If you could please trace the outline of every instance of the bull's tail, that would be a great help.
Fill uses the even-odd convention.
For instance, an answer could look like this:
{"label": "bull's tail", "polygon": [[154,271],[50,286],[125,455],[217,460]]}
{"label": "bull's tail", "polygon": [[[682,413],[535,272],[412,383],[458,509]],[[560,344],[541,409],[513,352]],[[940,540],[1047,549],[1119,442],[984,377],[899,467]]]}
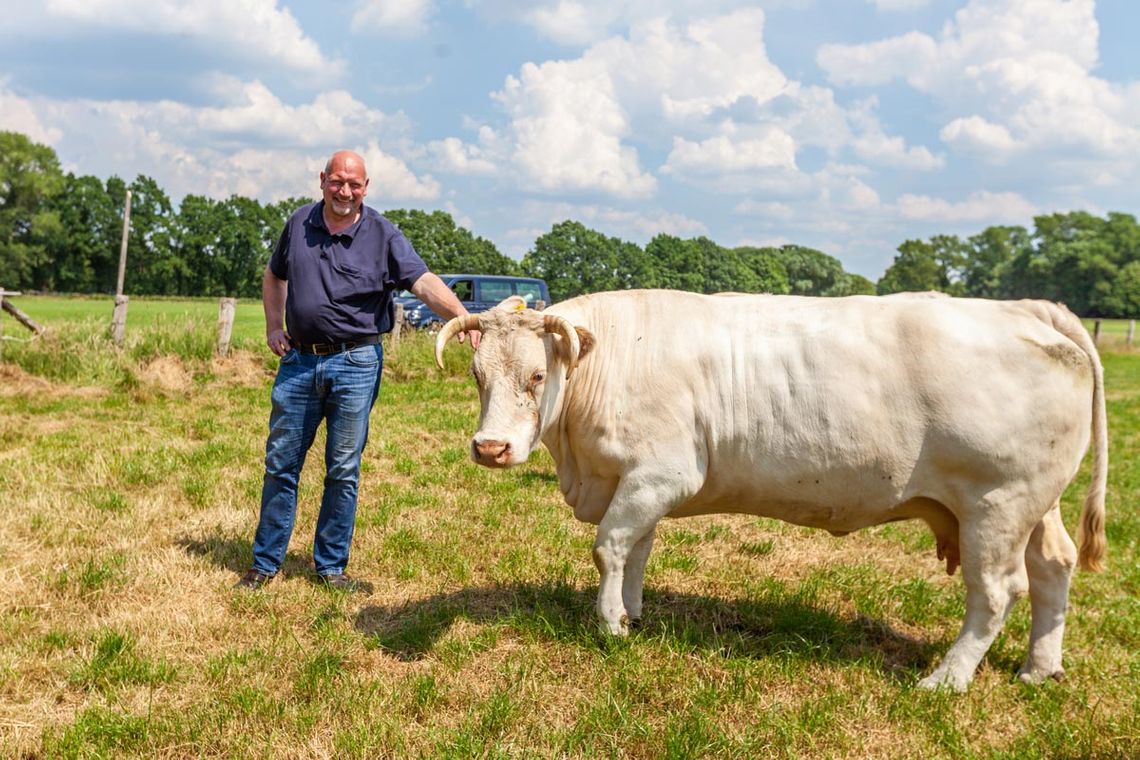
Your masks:
{"label": "bull's tail", "polygon": [[1092,442],[1093,456],[1092,473],[1081,516],[1078,535],[1078,564],[1083,569],[1091,571],[1102,571],[1106,548],[1105,531],[1105,504],[1108,467],[1108,446],[1106,406],[1104,392],[1103,369],[1096,347],[1088,332],[1073,313],[1061,305],[1051,304],[1050,315],[1055,328],[1075,343],[1088,355],[1094,376],[1094,383],[1092,403]]}

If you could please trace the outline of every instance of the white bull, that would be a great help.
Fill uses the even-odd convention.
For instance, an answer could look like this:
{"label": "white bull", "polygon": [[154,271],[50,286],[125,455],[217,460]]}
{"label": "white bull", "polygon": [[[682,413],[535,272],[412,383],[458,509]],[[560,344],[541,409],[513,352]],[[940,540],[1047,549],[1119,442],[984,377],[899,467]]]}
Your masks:
{"label": "white bull", "polygon": [[660,518],[736,511],[844,533],[894,520],[918,518],[930,525],[950,574],[961,564],[966,590],[966,614],[960,634],[936,669],[919,685],[964,690],[1015,601],[1029,591],[1032,619],[1028,655],[1019,677],[1029,683],[1062,675],[1062,640],[1069,582],[1079,555],[1060,518],[1059,500],[1093,440],[1093,472],[1081,519],[1079,564],[1097,570],[1103,557],[1107,439],[1102,369],[1095,347],[1077,318],[1061,305],[1039,301],[1006,302],[922,297],[816,299],[774,296],[707,296],[665,290],[588,294],[540,312],[501,308],[451,321],[437,337],[437,361],[446,342],[460,330],[484,331],[472,364],[481,402],[480,424],[471,444],[475,462],[500,468],[524,462],[541,441],[554,457],[562,493],[578,519],[598,525],[593,557],[601,575],[597,608],[604,630],[622,636],[641,615],[644,570]]}

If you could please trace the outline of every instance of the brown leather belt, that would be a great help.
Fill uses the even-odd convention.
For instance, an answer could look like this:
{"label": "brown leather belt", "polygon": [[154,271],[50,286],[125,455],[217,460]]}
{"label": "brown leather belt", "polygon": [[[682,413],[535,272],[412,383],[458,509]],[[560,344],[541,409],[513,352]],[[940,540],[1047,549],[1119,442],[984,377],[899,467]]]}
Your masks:
{"label": "brown leather belt", "polygon": [[372,335],[341,342],[312,344],[292,343],[299,352],[323,356],[334,354],[360,347],[379,344],[381,340],[381,335]]}

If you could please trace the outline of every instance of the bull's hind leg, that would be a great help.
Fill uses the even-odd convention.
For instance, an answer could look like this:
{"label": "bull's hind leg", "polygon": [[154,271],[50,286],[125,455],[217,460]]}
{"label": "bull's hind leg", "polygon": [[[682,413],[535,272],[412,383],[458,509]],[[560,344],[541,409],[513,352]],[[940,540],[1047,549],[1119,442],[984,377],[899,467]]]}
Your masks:
{"label": "bull's hind leg", "polygon": [[1027,661],[1019,672],[1019,678],[1025,683],[1038,683],[1050,677],[1059,678],[1063,675],[1062,660],[1062,644],[1067,606],[1070,580],[1077,557],[1077,551],[1062,522],[1059,506],[1055,505],[1034,529],[1027,544],[1025,555],[1028,574],[1032,621]]}
{"label": "bull's hind leg", "polygon": [[937,668],[917,685],[921,688],[932,689],[943,687],[960,692],[965,691],[978,665],[1000,630],[1014,603],[1026,592],[1028,585],[1025,561],[1025,549],[1031,526],[1022,527],[1007,506],[999,502],[983,504],[977,511],[982,516],[961,522],[960,543],[963,576],[966,588],[966,614],[960,633]]}

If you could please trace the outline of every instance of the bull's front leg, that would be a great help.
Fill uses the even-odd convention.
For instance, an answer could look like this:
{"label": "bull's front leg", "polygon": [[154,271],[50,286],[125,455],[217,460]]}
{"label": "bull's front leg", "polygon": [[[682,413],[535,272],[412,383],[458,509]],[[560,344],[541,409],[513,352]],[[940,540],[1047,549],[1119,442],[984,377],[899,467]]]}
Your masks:
{"label": "bull's front leg", "polygon": [[[645,566],[652,546],[654,529],[658,521],[699,490],[700,481],[698,469],[673,466],[666,471],[640,472],[623,477],[599,525],[593,551],[594,562],[600,573],[600,582],[597,609],[602,632],[619,636],[628,635],[630,622],[640,618]],[[691,473],[682,481],[677,478],[681,472]]]}
{"label": "bull's front leg", "polygon": [[623,578],[622,597],[631,626],[637,627],[641,621],[642,613],[644,578],[647,562],[653,545],[655,532],[652,527],[649,532],[634,545],[627,559]]}
{"label": "bull's front leg", "polygon": [[624,582],[625,564],[632,548],[639,540],[633,531],[623,528],[618,528],[606,531],[600,524],[593,551],[593,558],[600,575],[600,582],[596,608],[602,632],[617,636],[626,636],[629,631],[630,617],[625,607],[622,593]]}

